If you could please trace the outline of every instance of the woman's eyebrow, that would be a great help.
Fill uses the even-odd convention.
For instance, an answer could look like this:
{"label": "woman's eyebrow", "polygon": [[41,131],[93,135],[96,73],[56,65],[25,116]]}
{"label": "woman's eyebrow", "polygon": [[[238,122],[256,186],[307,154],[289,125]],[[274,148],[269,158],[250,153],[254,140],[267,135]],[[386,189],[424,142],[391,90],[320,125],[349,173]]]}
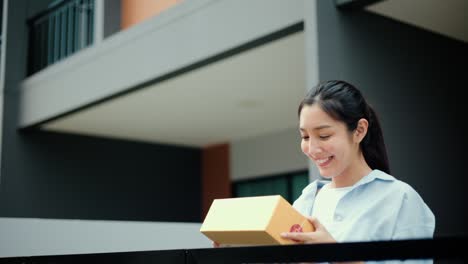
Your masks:
{"label": "woman's eyebrow", "polygon": [[322,126],[315,127],[314,130],[318,130],[332,127],[329,125],[320,125]]}
{"label": "woman's eyebrow", "polygon": [[[333,126],[329,125],[323,125],[313,128],[313,130],[319,130],[327,128],[331,128]],[[298,129],[301,131],[305,131],[307,130],[301,127]]]}

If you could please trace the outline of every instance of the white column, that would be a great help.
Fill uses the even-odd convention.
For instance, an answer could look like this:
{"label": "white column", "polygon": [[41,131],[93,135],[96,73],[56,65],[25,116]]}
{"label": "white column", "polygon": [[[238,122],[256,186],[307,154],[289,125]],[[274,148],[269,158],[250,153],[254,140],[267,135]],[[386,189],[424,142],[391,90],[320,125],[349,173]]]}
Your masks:
{"label": "white column", "polygon": [[[319,63],[318,40],[317,19],[316,0],[311,1],[304,1],[304,22],[305,42],[306,70],[306,90],[308,90],[315,86],[319,81]],[[313,162],[309,160],[309,180],[313,181],[320,178],[320,175],[318,169]]]}
{"label": "white column", "polygon": [[8,0],[3,0],[3,11],[1,25],[2,29],[1,30],[2,33],[1,38],[0,61],[0,185],[2,178],[1,171],[2,163],[1,165],[2,155],[2,142],[3,132],[2,134],[3,128],[3,110],[4,94],[5,80],[6,50],[7,30],[8,8]]}
{"label": "white column", "polygon": [[94,44],[97,44],[101,42],[104,38],[104,3],[105,5],[104,0],[95,0],[94,7]]}

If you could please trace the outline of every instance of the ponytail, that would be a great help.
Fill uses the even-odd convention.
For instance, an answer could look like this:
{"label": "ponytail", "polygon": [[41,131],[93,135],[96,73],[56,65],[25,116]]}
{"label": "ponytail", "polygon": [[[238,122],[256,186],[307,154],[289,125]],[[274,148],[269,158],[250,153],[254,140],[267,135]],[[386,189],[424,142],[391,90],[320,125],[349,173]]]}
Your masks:
{"label": "ponytail", "polygon": [[379,120],[375,112],[371,106],[367,104],[366,111],[367,119],[369,124],[367,133],[361,143],[361,147],[364,157],[370,168],[380,170],[390,175],[390,170],[386,147],[385,144],[383,134]]}

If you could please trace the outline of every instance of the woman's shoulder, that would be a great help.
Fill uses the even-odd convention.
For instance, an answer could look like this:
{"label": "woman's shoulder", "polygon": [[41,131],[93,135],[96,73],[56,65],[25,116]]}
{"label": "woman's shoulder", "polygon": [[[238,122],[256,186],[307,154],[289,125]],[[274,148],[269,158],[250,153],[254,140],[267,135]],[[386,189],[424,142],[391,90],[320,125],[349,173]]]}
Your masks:
{"label": "woman's shoulder", "polygon": [[383,184],[387,185],[392,194],[396,194],[404,198],[405,199],[409,199],[414,200],[412,199],[420,200],[421,198],[418,192],[408,183],[403,180],[399,179],[396,178],[391,175],[379,170],[375,170],[371,173],[375,173],[375,178],[377,179],[381,179],[382,184]]}
{"label": "woman's shoulder", "polygon": [[391,239],[425,238],[433,236],[435,225],[435,217],[432,211],[417,190],[408,183],[403,180],[394,178],[392,175],[393,180],[382,183],[387,185],[386,191],[384,191],[380,188],[381,195],[384,195],[386,199],[389,203],[393,203],[398,208],[397,213],[398,211],[398,224]]}

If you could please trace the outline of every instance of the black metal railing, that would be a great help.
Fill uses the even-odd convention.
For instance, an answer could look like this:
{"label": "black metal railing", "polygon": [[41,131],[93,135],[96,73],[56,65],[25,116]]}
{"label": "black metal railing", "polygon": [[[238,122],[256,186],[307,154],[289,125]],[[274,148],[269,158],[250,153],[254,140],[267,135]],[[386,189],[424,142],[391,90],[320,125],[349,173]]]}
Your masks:
{"label": "black metal railing", "polygon": [[94,27],[94,0],[69,0],[62,1],[37,15],[28,21],[29,27],[29,53],[28,76],[88,46],[93,43]]}
{"label": "black metal railing", "polygon": [[402,260],[415,260],[434,259],[434,264],[443,263],[468,263],[467,237],[448,237],[444,238],[391,241],[365,242],[355,242],[328,244],[294,245],[274,246],[234,247],[199,249],[185,249],[150,251],[103,253],[94,253],[67,255],[32,256],[0,258],[0,264],[7,263],[27,263],[44,264],[53,263],[58,264],[81,263],[109,263],[120,264],[143,263],[208,264],[215,263],[281,263],[314,262],[369,261]]}

